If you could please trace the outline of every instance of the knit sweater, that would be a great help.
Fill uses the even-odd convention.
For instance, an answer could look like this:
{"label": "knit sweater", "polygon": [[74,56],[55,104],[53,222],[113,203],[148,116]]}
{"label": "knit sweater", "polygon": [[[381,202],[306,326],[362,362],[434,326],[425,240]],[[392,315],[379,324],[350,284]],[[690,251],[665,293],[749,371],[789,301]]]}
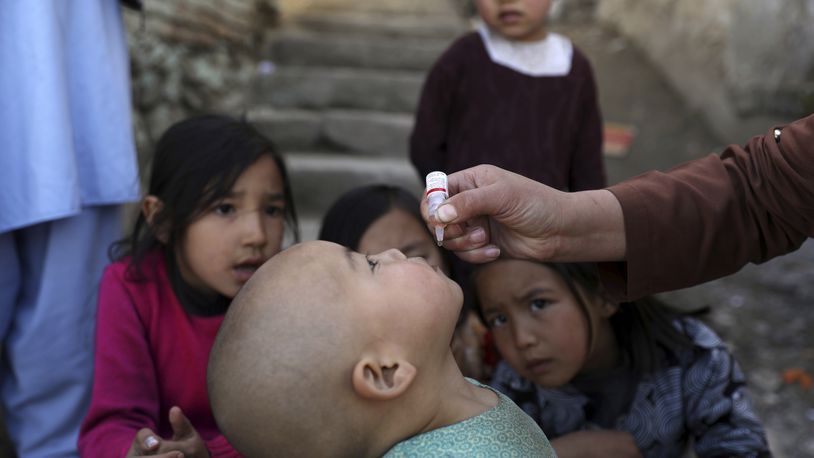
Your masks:
{"label": "knit sweater", "polygon": [[172,430],[168,418],[169,408],[178,405],[204,440],[213,457],[239,456],[219,432],[211,412],[206,387],[206,368],[209,354],[224,315],[205,317],[193,316],[186,312],[175,295],[168,279],[164,257],[159,251],[147,254],[141,265],[144,278],[136,279],[127,270],[129,259],[112,263],[106,268],[101,281],[97,316],[95,370],[91,406],[80,430],[79,447],[82,457],[125,457],[138,430],[147,426],[163,438],[172,438]]}

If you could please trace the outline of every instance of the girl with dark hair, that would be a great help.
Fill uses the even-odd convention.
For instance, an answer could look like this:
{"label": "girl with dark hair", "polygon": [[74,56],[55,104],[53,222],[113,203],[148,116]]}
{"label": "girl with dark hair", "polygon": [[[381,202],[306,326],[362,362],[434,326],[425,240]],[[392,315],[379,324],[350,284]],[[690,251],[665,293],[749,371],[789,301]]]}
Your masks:
{"label": "girl with dark hair", "polygon": [[[394,247],[409,257],[423,257],[430,265],[440,268],[446,275],[451,276],[449,259],[446,252],[439,249],[423,221],[420,211],[420,203],[417,197],[402,188],[381,184],[375,184],[352,189],[340,197],[325,214],[318,239],[334,242],[364,254],[378,254]],[[481,380],[485,378],[483,359],[483,337],[486,331],[472,311],[462,310],[452,345],[453,353],[464,375]]]}
{"label": "girl with dark hair", "polygon": [[636,302],[613,303],[604,295],[594,264],[548,264],[524,260],[502,259],[482,266],[474,273],[479,310],[504,360],[498,364],[491,385],[509,396],[543,428],[559,456],[617,456],[682,457],[691,442],[698,457],[739,456],[747,457],[770,456],[764,433],[745,390],[745,377],[720,338],[699,320],[674,310],[650,297]]}
{"label": "girl with dark hair", "polygon": [[391,248],[397,248],[409,257],[423,257],[433,266],[440,268],[449,275],[449,264],[443,253],[433,242],[420,214],[420,203],[417,197],[402,188],[381,184],[375,184],[355,188],[347,192],[338,199],[325,214],[318,239],[334,242],[362,253],[378,253]]}
{"label": "girl with dark hair", "polygon": [[152,164],[149,188],[131,235],[110,249],[115,261],[107,267],[101,280],[97,319],[95,371],[91,405],[81,429],[79,444],[81,456],[128,456],[180,451],[186,456],[232,456],[236,453],[220,434],[211,413],[206,388],[206,366],[210,349],[231,299],[259,266],[281,250],[286,226],[298,240],[297,220],[286,170],[272,143],[246,122],[219,115],[205,115],[181,121],[169,128],[158,142]]}

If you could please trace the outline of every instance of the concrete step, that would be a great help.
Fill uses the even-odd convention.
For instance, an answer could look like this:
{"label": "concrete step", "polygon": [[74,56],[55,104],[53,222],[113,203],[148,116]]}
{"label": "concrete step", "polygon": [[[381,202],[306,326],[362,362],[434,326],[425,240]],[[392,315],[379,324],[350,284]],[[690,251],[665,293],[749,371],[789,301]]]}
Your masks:
{"label": "concrete step", "polygon": [[398,14],[411,15],[455,15],[460,9],[460,4],[471,0],[364,0],[276,0],[277,4],[285,11],[320,11],[325,12],[334,11],[345,12],[352,11],[357,12]]}
{"label": "concrete step", "polygon": [[393,112],[411,112],[415,110],[424,74],[416,71],[373,70],[354,68],[309,67],[278,67],[270,75],[259,75],[257,82],[257,104],[267,104],[277,108],[297,108],[320,109],[334,108],[347,109],[358,109]]}
{"label": "concrete step", "polygon": [[248,112],[248,117],[261,131],[269,136],[282,151],[327,149],[357,155],[405,158],[408,153],[408,140],[413,124],[413,118],[410,114],[351,110],[330,110],[314,111],[290,109],[277,109],[269,107],[257,107]]}
{"label": "concrete step", "polygon": [[299,214],[316,216],[320,218],[339,196],[350,189],[367,184],[384,183],[403,187],[419,195],[422,191],[423,185],[416,171],[406,158],[362,158],[318,152],[291,152],[284,155],[289,173],[296,207]]}
{"label": "concrete step", "polygon": [[406,37],[444,38],[450,40],[467,30],[468,24],[464,19],[457,14],[410,14],[382,11],[350,11],[338,10],[314,10],[293,18],[291,24],[299,28],[324,33],[334,33],[357,34],[366,36],[375,35],[399,38]]}
{"label": "concrete step", "polygon": [[413,70],[426,71],[449,45],[451,40],[444,38],[421,38],[411,37],[395,38],[376,35],[346,34],[306,31],[287,29],[274,36],[269,53],[270,58],[277,66],[306,66],[313,65],[326,66]]}

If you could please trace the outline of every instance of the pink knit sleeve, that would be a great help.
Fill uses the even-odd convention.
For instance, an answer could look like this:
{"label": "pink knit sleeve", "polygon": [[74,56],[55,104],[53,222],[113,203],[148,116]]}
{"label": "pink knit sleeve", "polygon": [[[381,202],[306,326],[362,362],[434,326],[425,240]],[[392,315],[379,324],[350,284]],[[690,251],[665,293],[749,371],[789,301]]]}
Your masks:
{"label": "pink knit sleeve", "polygon": [[159,412],[157,383],[151,353],[142,321],[136,309],[136,304],[123,283],[124,265],[115,264],[108,267],[103,275],[100,287],[96,328],[95,359],[95,370],[90,409],[82,425],[79,438],[79,449],[82,457],[104,457],[125,456],[138,430],[144,427],[155,429]]}
{"label": "pink knit sleeve", "polygon": [[242,457],[231,445],[223,435],[218,435],[206,441],[206,446],[209,451],[212,458],[240,458]]}

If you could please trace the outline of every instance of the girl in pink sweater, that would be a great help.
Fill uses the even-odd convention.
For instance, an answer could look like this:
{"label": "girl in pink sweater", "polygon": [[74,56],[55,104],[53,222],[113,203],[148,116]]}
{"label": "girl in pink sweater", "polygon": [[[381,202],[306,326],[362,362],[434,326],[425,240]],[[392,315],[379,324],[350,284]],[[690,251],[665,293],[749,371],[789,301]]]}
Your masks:
{"label": "girl in pink sweater", "polygon": [[150,187],[131,235],[112,247],[111,253],[116,260],[105,270],[100,287],[97,322],[94,384],[90,409],[80,430],[79,447],[82,457],[157,455],[187,457],[238,456],[219,432],[211,413],[206,388],[206,366],[210,349],[231,299],[261,264],[280,251],[286,227],[298,241],[297,221],[286,170],[270,141],[245,122],[219,115],[204,115],[174,124],[159,141],[153,159]]}

